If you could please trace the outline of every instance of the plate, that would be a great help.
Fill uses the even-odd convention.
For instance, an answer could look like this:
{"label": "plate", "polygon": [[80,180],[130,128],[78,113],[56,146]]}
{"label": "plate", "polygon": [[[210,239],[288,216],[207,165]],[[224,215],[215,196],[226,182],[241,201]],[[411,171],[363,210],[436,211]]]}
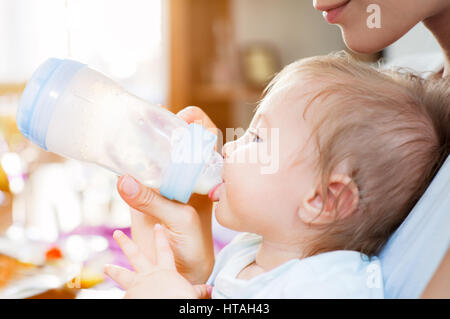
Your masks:
{"label": "plate", "polygon": [[4,237],[0,237],[0,254],[6,255],[26,263],[32,263],[34,266],[20,274],[20,277],[12,279],[4,286],[0,288],[0,299],[14,299],[27,298],[44,292],[51,289],[61,288],[68,282],[80,274],[81,267],[81,263],[75,263],[63,258],[50,263],[45,261],[45,253],[49,245],[28,240],[14,240]]}

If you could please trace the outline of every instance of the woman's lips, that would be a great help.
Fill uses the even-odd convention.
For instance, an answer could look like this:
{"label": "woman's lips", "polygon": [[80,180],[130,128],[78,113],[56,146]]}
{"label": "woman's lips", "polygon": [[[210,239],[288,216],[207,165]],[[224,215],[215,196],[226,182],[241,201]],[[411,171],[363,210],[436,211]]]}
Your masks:
{"label": "woman's lips", "polygon": [[323,15],[325,19],[326,19],[328,23],[332,24],[336,23],[343,10],[345,9],[350,0],[341,3],[333,6],[325,7],[316,6],[317,11],[318,10],[323,11]]}
{"label": "woman's lips", "polygon": [[220,190],[221,186],[225,183],[222,182],[213,187],[208,194],[208,198],[209,197],[211,201],[216,202],[214,201],[219,201],[220,197]]}

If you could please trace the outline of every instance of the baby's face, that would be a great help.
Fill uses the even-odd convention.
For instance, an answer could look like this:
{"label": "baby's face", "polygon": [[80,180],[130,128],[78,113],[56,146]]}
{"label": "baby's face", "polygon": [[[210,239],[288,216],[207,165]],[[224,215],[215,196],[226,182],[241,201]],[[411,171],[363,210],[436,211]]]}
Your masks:
{"label": "baby's face", "polygon": [[246,231],[268,236],[281,236],[286,239],[290,230],[294,228],[299,229],[296,225],[300,222],[297,213],[306,194],[310,191],[316,176],[313,168],[314,152],[313,143],[307,142],[311,132],[311,127],[308,121],[308,113],[304,119],[302,115],[307,102],[314,85],[310,80],[299,83],[297,78],[295,85],[289,84],[279,87],[274,87],[261,103],[249,127],[243,136],[232,142],[225,144],[223,149],[224,161],[223,177],[224,183],[217,191],[220,198],[215,210],[217,220],[224,226],[240,231]]}

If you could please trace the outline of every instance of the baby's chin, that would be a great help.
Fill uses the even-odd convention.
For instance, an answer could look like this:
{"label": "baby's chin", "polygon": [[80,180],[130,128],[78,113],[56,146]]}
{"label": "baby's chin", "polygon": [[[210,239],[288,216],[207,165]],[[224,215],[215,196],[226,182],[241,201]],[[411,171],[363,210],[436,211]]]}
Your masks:
{"label": "baby's chin", "polygon": [[222,224],[220,220],[218,219],[221,219],[228,214],[225,212],[227,211],[226,207],[227,207],[225,196],[222,196],[222,193],[221,196],[218,197],[218,199],[213,201],[214,203],[214,212],[218,221],[218,222]]}
{"label": "baby's chin", "polygon": [[226,210],[223,206],[224,205],[220,205],[220,201],[215,203],[217,204],[216,205],[214,210],[215,218],[220,225],[227,228],[232,228],[232,223],[230,223],[229,218],[230,220],[229,215]]}
{"label": "baby's chin", "polygon": [[220,196],[219,200],[215,202],[214,211],[215,217],[217,221],[221,226],[235,230],[235,226],[233,222],[233,215],[230,209],[229,208],[228,203],[226,199],[226,192],[227,191],[223,190],[220,195]]}
{"label": "baby's chin", "polygon": [[243,222],[239,215],[237,217],[229,207],[225,199],[222,199],[216,204],[214,212],[216,221],[222,226],[229,229],[239,232],[247,232],[251,230],[246,229],[247,223]]}

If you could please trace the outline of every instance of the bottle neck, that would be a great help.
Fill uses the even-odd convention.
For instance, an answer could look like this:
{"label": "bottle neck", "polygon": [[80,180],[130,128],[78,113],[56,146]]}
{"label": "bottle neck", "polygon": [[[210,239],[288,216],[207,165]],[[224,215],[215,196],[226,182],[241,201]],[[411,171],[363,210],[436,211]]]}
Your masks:
{"label": "bottle neck", "polygon": [[160,193],[164,196],[170,199],[175,199],[186,204],[189,199],[206,164],[210,160],[212,152],[214,153],[214,146],[218,137],[204,128],[204,127],[194,123],[190,123],[186,128],[181,128],[173,133],[171,155],[171,162],[164,172],[160,189]]}

